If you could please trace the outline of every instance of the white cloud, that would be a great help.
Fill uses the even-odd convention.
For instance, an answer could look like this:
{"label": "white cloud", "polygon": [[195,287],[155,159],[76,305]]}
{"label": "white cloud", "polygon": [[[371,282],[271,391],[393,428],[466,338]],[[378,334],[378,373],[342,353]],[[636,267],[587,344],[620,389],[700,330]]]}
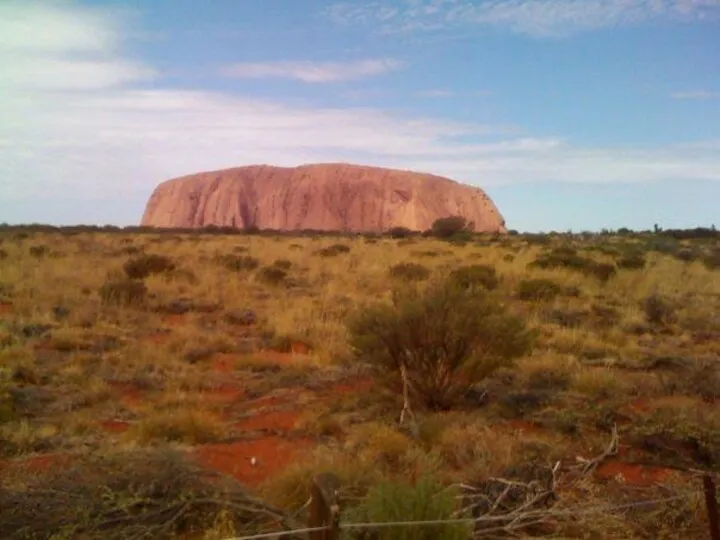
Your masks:
{"label": "white cloud", "polygon": [[678,100],[699,100],[720,99],[720,92],[715,92],[703,90],[697,90],[695,91],[690,91],[678,92],[671,95],[672,98]]}
{"label": "white cloud", "polygon": [[323,15],[339,24],[374,24],[384,33],[431,31],[470,25],[503,27],[515,32],[538,37],[561,36],[607,27],[628,26],[663,20],[699,20],[711,15],[717,15],[720,10],[720,0],[447,0],[408,0],[400,2],[401,8],[389,9],[398,3],[388,0],[378,0],[371,2],[346,2],[335,4],[323,11]]}
{"label": "white cloud", "polygon": [[258,63],[240,63],[225,67],[221,72],[227,76],[246,78],[282,78],[298,80],[309,83],[326,83],[352,80],[380,75],[398,69],[404,64],[400,61],[393,59],[367,59],[353,62],[325,62],[289,61]]}
{"label": "white cloud", "polygon": [[[162,180],[198,171],[257,163],[292,165],[311,162],[345,161],[425,171],[484,186],[518,182],[564,181],[569,182],[627,182],[720,180],[720,155],[716,141],[643,150],[575,147],[571,142],[553,137],[533,136],[508,129],[471,123],[396,114],[377,108],[348,107],[344,108],[303,107],[225,93],[167,88],[141,89],[135,83],[154,71],[151,66],[134,63],[123,56],[115,39],[90,39],[82,46],[95,52],[94,62],[76,56],[79,39],[66,29],[50,29],[55,36],[67,36],[67,42],[57,38],[41,50],[23,49],[22,62],[59,62],[52,77],[26,78],[25,83],[5,73],[22,73],[15,55],[0,54],[0,80],[6,81],[0,92],[0,200],[5,205],[27,205],[29,200],[51,201],[55,198],[97,199],[99,206],[130,198],[143,199]],[[94,20],[96,37],[118,35],[112,19]],[[76,222],[87,220],[86,209],[78,205]],[[57,78],[80,81],[73,87],[57,83]],[[14,40],[13,50],[22,50],[22,42]],[[70,29],[80,23],[68,15]]]}

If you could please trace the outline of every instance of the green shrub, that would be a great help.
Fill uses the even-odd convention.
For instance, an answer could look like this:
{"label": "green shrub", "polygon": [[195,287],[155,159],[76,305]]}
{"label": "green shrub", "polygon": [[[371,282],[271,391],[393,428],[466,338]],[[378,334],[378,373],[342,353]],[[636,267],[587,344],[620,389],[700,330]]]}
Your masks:
{"label": "green shrub", "polygon": [[266,283],[273,285],[277,285],[284,281],[287,276],[287,272],[283,269],[276,266],[266,266],[259,271],[257,275],[260,280]]}
{"label": "green shrub", "polygon": [[142,254],[128,260],[123,266],[123,270],[129,279],[143,279],[153,274],[155,274],[173,271],[177,267],[172,259],[164,255],[152,254]]}
{"label": "green shrub", "polygon": [[392,278],[408,281],[419,281],[428,279],[432,272],[426,267],[417,263],[407,262],[405,263],[399,263],[390,267],[389,273]]}
{"label": "green shrub", "polygon": [[472,231],[473,225],[467,221],[467,219],[461,216],[451,216],[449,217],[439,218],[432,223],[430,233],[434,237],[439,238],[448,239],[460,233]]}
{"label": "green shrub", "polygon": [[350,247],[344,244],[333,244],[333,245],[320,249],[316,253],[323,257],[333,257],[342,254],[350,252]]}
{"label": "green shrub", "polygon": [[[456,488],[449,489],[433,478],[423,477],[414,485],[406,481],[384,481],[372,487],[367,496],[359,506],[347,512],[344,518],[350,521],[385,523],[402,521],[447,520],[460,517],[469,517],[466,512],[457,513],[459,496]],[[419,527],[415,526],[397,526],[374,529],[371,537],[375,540],[464,540],[471,537],[473,529],[472,524],[444,523],[436,525]],[[369,538],[364,530],[351,530],[347,537],[351,539]]]}
{"label": "green shrub", "polygon": [[548,279],[536,278],[538,279],[524,279],[519,282],[517,290],[517,295],[519,299],[529,301],[548,301],[553,299],[563,292],[562,286]]}
{"label": "green shrub", "polygon": [[401,367],[406,366],[408,389],[411,398],[434,410],[448,409],[458,402],[470,388],[500,367],[510,363],[530,350],[533,336],[527,329],[524,321],[504,313],[502,308],[483,289],[464,289],[451,282],[432,283],[425,291],[411,290],[395,291],[393,306],[381,304],[364,309],[349,319],[347,324],[350,336],[350,345],[356,356],[372,365],[392,388],[401,382]]}
{"label": "green shrub", "polygon": [[611,264],[597,262],[591,259],[580,256],[574,248],[563,246],[542,254],[534,261],[529,263],[528,267],[545,269],[564,268],[580,272],[586,275],[594,276],[602,281],[606,281],[616,273],[616,267]]}
{"label": "green shrub", "polygon": [[129,279],[119,280],[109,281],[102,285],[99,292],[102,303],[108,305],[121,305],[125,306],[142,304],[145,300],[147,292],[147,286],[141,281]]}
{"label": "green shrub", "polygon": [[463,288],[469,288],[477,286],[481,286],[489,290],[495,290],[499,284],[499,280],[495,268],[488,265],[474,264],[476,265],[462,266],[454,270],[450,273],[449,278]]}
{"label": "green shrub", "polygon": [[406,238],[417,235],[417,233],[405,227],[392,227],[386,234],[392,238],[399,239]]}
{"label": "green shrub", "polygon": [[227,254],[229,255],[221,255],[216,257],[216,262],[228,270],[237,272],[248,271],[252,271],[260,266],[260,261],[256,258],[244,255]]}

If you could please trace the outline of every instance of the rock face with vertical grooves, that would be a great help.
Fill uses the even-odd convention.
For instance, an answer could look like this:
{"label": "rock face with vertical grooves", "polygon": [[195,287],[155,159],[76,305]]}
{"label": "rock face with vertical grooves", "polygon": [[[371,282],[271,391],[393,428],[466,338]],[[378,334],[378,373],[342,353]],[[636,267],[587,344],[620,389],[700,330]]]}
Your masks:
{"label": "rock face with vertical grooves", "polygon": [[504,219],[493,202],[482,189],[430,174],[384,168],[337,163],[304,165],[292,168],[263,165],[255,165],[201,173],[168,180],[158,185],[149,199],[142,220],[142,225],[166,228],[198,228],[212,225],[281,230],[303,230],[363,232],[381,232],[394,227],[403,227],[413,230],[427,230],[437,218],[459,215],[473,223],[475,231],[506,232]]}

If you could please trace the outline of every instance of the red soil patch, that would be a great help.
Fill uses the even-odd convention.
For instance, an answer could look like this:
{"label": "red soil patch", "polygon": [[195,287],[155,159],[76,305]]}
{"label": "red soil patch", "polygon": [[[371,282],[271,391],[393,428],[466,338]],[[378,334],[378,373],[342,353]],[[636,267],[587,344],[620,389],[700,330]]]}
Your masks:
{"label": "red soil patch", "polygon": [[309,344],[301,341],[292,341],[290,345],[290,350],[292,354],[307,355],[311,352],[311,348]]}
{"label": "red soil patch", "polygon": [[599,479],[608,480],[615,480],[621,483],[641,487],[650,486],[654,484],[666,482],[675,471],[674,470],[657,466],[650,466],[626,463],[615,460],[608,460],[601,464],[595,471],[595,477]]}
{"label": "red soil patch", "polygon": [[186,323],[186,316],[183,314],[170,314],[166,315],[162,318],[163,324],[169,326],[180,326]]}
{"label": "red soil patch", "polygon": [[107,420],[101,422],[101,426],[107,431],[113,433],[123,433],[129,428],[129,424],[127,422],[116,420]]}
{"label": "red soil patch", "polygon": [[273,430],[282,430],[289,431],[293,429],[297,420],[301,417],[301,412],[296,409],[292,410],[276,411],[258,414],[240,421],[235,424],[235,428],[248,431],[264,429]]}
{"label": "red soil patch", "polygon": [[666,396],[655,398],[645,398],[639,399],[628,405],[627,409],[631,412],[648,414],[653,412],[658,409],[666,407],[691,407],[708,406],[702,403],[700,399],[687,396],[676,395],[674,396]]}
{"label": "red soil patch", "polygon": [[245,397],[244,390],[235,385],[230,383],[223,383],[216,387],[202,393],[203,399],[218,402],[232,402],[237,401]]}
{"label": "red soil patch", "polygon": [[513,419],[506,422],[492,426],[493,429],[499,429],[512,432],[533,433],[540,433],[544,431],[544,429],[540,424],[522,419]]}
{"label": "red soil patch", "polygon": [[280,352],[273,350],[266,350],[258,352],[255,356],[276,364],[281,365],[288,365],[296,363],[296,355],[292,353]]}
{"label": "red soil patch", "polygon": [[23,469],[35,472],[45,472],[53,468],[65,466],[70,462],[70,457],[63,454],[47,454],[27,458],[23,458],[11,460],[0,461],[0,471],[14,469]]}
{"label": "red soil patch", "polygon": [[223,353],[219,353],[213,356],[213,363],[212,367],[213,371],[220,373],[230,373],[236,371],[236,364],[238,360],[237,356],[231,354]]}
{"label": "red soil patch", "polygon": [[[287,440],[277,437],[270,437],[262,439],[225,444],[204,445],[196,449],[194,453],[200,463],[207,467],[229,475],[250,486],[255,486],[270,477],[280,472],[313,446],[312,442],[306,439],[298,440]],[[252,456],[258,461],[254,467],[251,463]]]}
{"label": "red soil patch", "polygon": [[373,388],[373,380],[370,378],[363,378],[365,379],[360,379],[351,383],[341,384],[332,387],[332,394],[343,394],[367,392]]}
{"label": "red soil patch", "polygon": [[159,332],[150,335],[146,339],[154,344],[163,344],[169,341],[171,334],[170,332]]}
{"label": "red soil patch", "polygon": [[7,315],[11,315],[14,311],[12,302],[0,302],[0,317],[3,317]]}
{"label": "red soil patch", "polygon": [[135,408],[143,404],[142,391],[131,383],[111,381],[107,384],[119,394],[120,402],[125,406],[129,408]]}

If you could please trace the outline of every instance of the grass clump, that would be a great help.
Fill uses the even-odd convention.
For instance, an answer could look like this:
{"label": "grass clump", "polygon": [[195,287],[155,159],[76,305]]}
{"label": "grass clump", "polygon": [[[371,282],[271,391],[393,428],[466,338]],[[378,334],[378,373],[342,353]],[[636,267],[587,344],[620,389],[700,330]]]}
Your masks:
{"label": "grass clump", "polygon": [[181,442],[187,444],[201,444],[219,441],[224,438],[226,429],[222,422],[213,416],[201,411],[190,409],[188,410],[172,410],[160,411],[144,418],[132,426],[126,433],[129,439],[144,444],[149,444],[155,442]]}
{"label": "grass clump", "polygon": [[144,279],[153,274],[172,272],[176,267],[175,262],[167,256],[155,254],[142,254],[128,260],[123,266],[123,270],[129,279]]}
{"label": "grass clump", "polygon": [[608,263],[601,263],[585,257],[580,256],[574,248],[568,247],[560,247],[542,254],[534,261],[527,265],[531,268],[551,269],[560,268],[564,268],[580,272],[585,275],[593,276],[603,282],[609,280],[617,271],[616,266]]}
{"label": "grass clump", "polygon": [[[414,484],[407,481],[384,481],[372,487],[360,505],[348,511],[345,519],[364,522],[385,523],[401,521],[439,520],[449,520],[457,517],[458,505],[456,501],[459,495],[454,489],[449,489],[440,482],[431,477],[424,477]],[[371,537],[377,540],[463,540],[470,537],[472,532],[472,525],[468,524],[449,523],[422,527],[409,527],[396,526],[376,529]],[[350,539],[367,538],[365,531],[352,531],[346,536]]]}
{"label": "grass clump", "polygon": [[392,278],[407,281],[420,281],[428,279],[432,272],[426,267],[416,263],[406,262],[394,265],[390,268],[389,273]]}
{"label": "grass clump", "polygon": [[148,291],[147,287],[142,281],[130,279],[121,279],[108,281],[102,285],[99,291],[101,302],[105,305],[113,305],[126,306],[139,305],[144,303]]}
{"label": "grass clump", "polygon": [[449,278],[462,287],[466,289],[479,286],[489,290],[493,290],[497,288],[499,284],[499,280],[495,268],[489,265],[475,264],[457,268],[451,272]]}
{"label": "grass clump", "polygon": [[522,300],[529,301],[549,301],[555,298],[563,292],[563,287],[552,280],[540,278],[524,279],[519,282],[517,289],[517,297]]}
{"label": "grass clump", "polygon": [[317,254],[323,257],[332,257],[336,256],[350,252],[350,247],[344,244],[333,244],[333,245],[323,248],[317,251]]}
{"label": "grass clump", "polygon": [[227,254],[216,257],[216,262],[221,266],[231,271],[238,272],[254,270],[260,266],[260,261],[252,256],[244,255]]}
{"label": "grass clump", "polygon": [[677,320],[677,316],[674,305],[664,296],[658,293],[653,293],[644,300],[642,307],[647,321],[651,324],[661,326],[671,324]]}
{"label": "grass clump", "polygon": [[272,285],[278,285],[284,282],[287,276],[287,272],[285,269],[278,267],[274,265],[264,267],[258,272],[257,276],[259,280],[265,283]]}
{"label": "grass clump", "polygon": [[[530,350],[534,338],[522,319],[508,315],[485,291],[473,289],[465,290],[450,282],[434,283],[424,291],[410,291],[396,292],[393,305],[378,304],[359,312],[348,323],[351,346],[356,356],[372,365],[391,387],[405,384],[412,399],[433,410],[446,410],[457,404],[470,388],[500,367],[507,365]],[[403,368],[407,371],[406,382],[401,380]]]}

